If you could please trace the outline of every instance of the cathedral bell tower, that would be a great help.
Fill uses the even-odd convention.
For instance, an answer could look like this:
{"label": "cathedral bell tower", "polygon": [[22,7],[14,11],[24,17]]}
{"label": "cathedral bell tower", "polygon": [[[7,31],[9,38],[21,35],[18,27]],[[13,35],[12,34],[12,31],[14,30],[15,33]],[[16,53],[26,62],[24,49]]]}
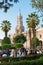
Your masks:
{"label": "cathedral bell tower", "polygon": [[17,23],[16,30],[16,34],[22,34],[20,33],[24,32],[24,26],[23,25],[21,13],[19,12],[18,16],[17,17]]}

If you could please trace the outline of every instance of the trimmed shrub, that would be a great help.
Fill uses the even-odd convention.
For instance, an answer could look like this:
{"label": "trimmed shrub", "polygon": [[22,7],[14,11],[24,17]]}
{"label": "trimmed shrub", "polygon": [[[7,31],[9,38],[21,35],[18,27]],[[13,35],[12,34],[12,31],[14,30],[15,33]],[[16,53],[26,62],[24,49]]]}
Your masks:
{"label": "trimmed shrub", "polygon": [[11,48],[11,44],[3,44],[2,46],[2,50],[3,49]]}
{"label": "trimmed shrub", "polygon": [[26,41],[26,37],[22,34],[19,35],[18,35],[14,38],[14,42],[17,43],[22,43],[22,44]]}
{"label": "trimmed shrub", "polygon": [[7,44],[11,44],[10,38],[8,37],[4,37],[3,41],[2,39],[2,44],[5,44],[3,43]]}
{"label": "trimmed shrub", "polygon": [[16,48],[21,48],[23,44],[21,43],[15,43],[14,46]]}

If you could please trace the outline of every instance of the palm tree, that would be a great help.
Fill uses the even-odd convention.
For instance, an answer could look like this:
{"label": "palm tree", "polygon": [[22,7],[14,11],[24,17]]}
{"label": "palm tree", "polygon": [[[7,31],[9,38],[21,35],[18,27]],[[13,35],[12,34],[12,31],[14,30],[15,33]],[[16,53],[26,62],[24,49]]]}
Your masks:
{"label": "palm tree", "polygon": [[39,19],[37,15],[38,14],[32,13],[29,15],[28,14],[27,22],[26,20],[28,28],[31,28],[33,33],[33,38],[35,35],[35,29],[36,27],[39,23]]}
{"label": "palm tree", "polygon": [[7,37],[7,34],[8,32],[11,28],[11,23],[9,21],[5,20],[4,20],[1,25],[1,29],[5,32],[5,37]]}
{"label": "palm tree", "polygon": [[26,22],[27,22],[28,29],[29,27],[29,32],[30,44],[30,50],[31,48],[32,43],[31,40],[31,30],[32,28],[33,36],[34,38],[36,35],[36,30],[35,29],[36,27],[39,23],[39,19],[37,15],[38,14],[32,13],[30,15],[29,14]]}

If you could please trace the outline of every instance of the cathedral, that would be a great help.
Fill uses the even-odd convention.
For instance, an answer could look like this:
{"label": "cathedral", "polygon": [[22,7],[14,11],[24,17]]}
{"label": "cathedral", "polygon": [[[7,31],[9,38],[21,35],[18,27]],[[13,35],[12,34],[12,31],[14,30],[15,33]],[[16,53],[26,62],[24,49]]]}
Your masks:
{"label": "cathedral", "polygon": [[[30,31],[29,28],[26,32],[24,26],[23,27],[23,22],[21,13],[19,13],[17,17],[17,24],[15,29],[15,33],[9,35],[10,38],[13,45],[13,39],[16,35],[20,34],[24,34],[25,35],[27,40],[24,44],[24,47],[28,49],[30,49],[30,33],[29,35]],[[42,41],[42,47],[43,45],[43,27],[40,27],[36,29],[36,35],[39,40]],[[33,37],[32,30],[31,32],[31,37]]]}

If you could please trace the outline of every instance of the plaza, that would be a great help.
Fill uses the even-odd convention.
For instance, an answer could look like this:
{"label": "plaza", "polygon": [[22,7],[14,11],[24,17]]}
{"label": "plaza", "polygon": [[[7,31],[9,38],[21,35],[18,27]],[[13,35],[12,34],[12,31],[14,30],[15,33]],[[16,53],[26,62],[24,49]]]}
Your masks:
{"label": "plaza", "polygon": [[43,0],[0,0],[0,65],[43,65]]}

